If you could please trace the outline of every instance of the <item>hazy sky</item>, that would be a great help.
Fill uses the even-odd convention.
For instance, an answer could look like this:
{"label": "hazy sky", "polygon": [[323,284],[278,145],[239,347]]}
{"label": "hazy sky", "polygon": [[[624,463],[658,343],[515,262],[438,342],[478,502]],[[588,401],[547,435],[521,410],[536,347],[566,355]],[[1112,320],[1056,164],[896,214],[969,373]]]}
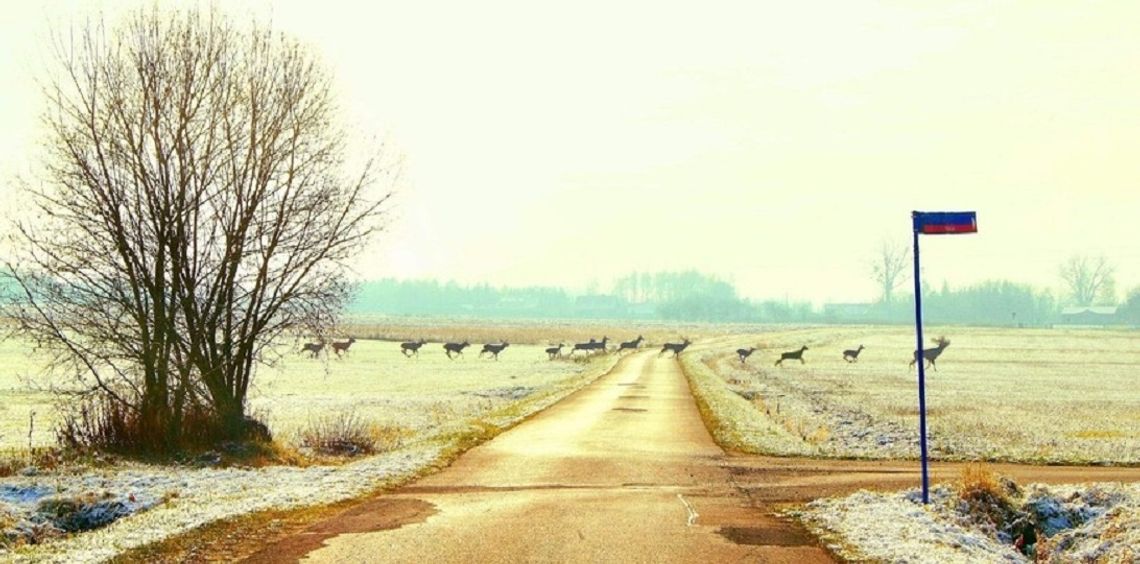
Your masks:
{"label": "hazy sky", "polygon": [[[1075,252],[1104,253],[1116,266],[1120,291],[1140,284],[1140,3],[1132,2],[853,2],[565,2],[373,2],[252,0],[219,4],[238,17],[256,16],[312,45],[336,75],[346,118],[360,131],[388,137],[406,156],[406,182],[392,229],[358,269],[366,276],[439,277],[468,282],[583,286],[633,271],[696,268],[732,279],[746,296],[865,301],[875,297],[867,266],[882,238],[908,239],[910,210],[978,210],[978,236],[924,238],[924,263],[930,283],[959,285],[996,277],[1056,287],[1058,263]],[[42,107],[33,78],[49,64],[48,31],[140,3],[56,1],[7,5],[0,29],[0,150],[3,179],[35,167],[36,114]]]}

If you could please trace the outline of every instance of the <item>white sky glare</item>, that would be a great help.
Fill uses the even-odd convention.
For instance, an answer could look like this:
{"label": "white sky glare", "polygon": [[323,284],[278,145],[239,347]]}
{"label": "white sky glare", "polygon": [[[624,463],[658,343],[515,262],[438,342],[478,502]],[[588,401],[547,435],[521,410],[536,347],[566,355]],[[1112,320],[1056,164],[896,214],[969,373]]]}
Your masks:
{"label": "white sky glare", "polygon": [[[910,210],[978,210],[979,235],[923,239],[927,281],[960,285],[998,277],[1055,288],[1059,263],[1073,253],[1105,254],[1116,266],[1119,291],[1140,285],[1140,166],[1135,154],[1140,144],[1140,2],[732,2],[688,3],[586,1],[547,6],[534,2],[375,2],[252,0],[217,4],[220,10],[240,18],[256,17],[314,47],[335,75],[346,118],[358,131],[390,139],[406,155],[406,182],[391,230],[359,263],[364,276],[429,277],[505,285],[560,285],[576,288],[634,271],[697,268],[732,279],[745,296],[864,302],[875,297],[867,266],[882,238],[908,239]],[[7,5],[0,35],[0,79],[6,88],[0,112],[0,169],[4,201],[13,199],[12,175],[34,169],[37,153],[35,117],[44,107],[34,79],[50,65],[49,33],[103,14],[112,24],[123,10],[151,3],[51,1]]]}

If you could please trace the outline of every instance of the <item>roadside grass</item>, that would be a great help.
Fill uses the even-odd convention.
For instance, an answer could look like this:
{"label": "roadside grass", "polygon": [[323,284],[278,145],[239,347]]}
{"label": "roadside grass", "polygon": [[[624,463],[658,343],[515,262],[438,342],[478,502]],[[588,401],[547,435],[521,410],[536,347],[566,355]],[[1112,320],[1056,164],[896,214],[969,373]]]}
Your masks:
{"label": "roadside grass", "polygon": [[[937,327],[927,329],[929,335],[945,334],[953,341],[934,369],[927,372],[927,414],[931,454],[934,459],[1001,461],[1043,464],[1140,465],[1140,387],[1134,379],[1140,364],[1140,334],[1128,330],[1025,329]],[[711,432],[724,447],[737,451],[786,456],[818,456],[842,458],[911,459],[918,457],[918,415],[915,371],[907,366],[914,335],[902,327],[834,327],[805,328],[710,338],[691,347],[680,359]],[[787,363],[781,367],[771,366],[780,352],[807,344],[806,363]],[[858,363],[850,364],[841,359],[841,350],[866,344]],[[759,343],[763,347],[741,365],[734,349]]]}
{"label": "roadside grass", "polygon": [[771,409],[739,395],[730,390],[708,364],[702,360],[699,352],[687,351],[679,359],[682,370],[688,380],[699,411],[707,427],[718,444],[729,450],[746,453],[809,456],[818,454],[818,450],[805,441],[799,439],[776,418],[770,415]]}

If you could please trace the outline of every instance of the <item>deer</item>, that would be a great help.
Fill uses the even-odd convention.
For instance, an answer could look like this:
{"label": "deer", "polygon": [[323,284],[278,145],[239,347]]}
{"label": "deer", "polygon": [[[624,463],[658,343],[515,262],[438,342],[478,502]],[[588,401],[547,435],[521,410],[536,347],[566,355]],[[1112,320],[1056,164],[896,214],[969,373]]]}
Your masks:
{"label": "deer", "polygon": [[861,344],[857,349],[851,349],[843,351],[843,359],[849,363],[853,363],[857,361],[858,357],[861,352],[865,347]]}
{"label": "deer", "polygon": [[589,342],[585,343],[579,343],[575,344],[570,353],[570,355],[579,350],[590,352],[600,350],[605,353],[608,336],[606,336],[600,341],[596,341],[595,339],[591,338]]}
{"label": "deer", "polygon": [[471,345],[466,339],[463,343],[457,343],[449,342],[444,344],[445,353],[449,359],[454,360],[453,352],[461,357],[463,354],[463,350],[467,347]]}
{"label": "deer", "polygon": [[747,359],[751,354],[758,349],[755,347],[751,347],[747,349],[741,348],[736,351],[739,357],[742,364],[745,364]]}
{"label": "deer", "polygon": [[[938,345],[934,348],[926,349],[922,349],[922,356],[936,372],[937,370],[935,361],[950,344],[950,340],[945,338],[943,335],[933,340]],[[919,355],[917,351],[914,354],[914,358],[910,361],[909,366],[913,367],[918,359]]]}
{"label": "deer", "polygon": [[665,343],[658,356],[662,356],[667,351],[672,351],[674,357],[678,356],[692,342],[688,339],[684,338],[682,343]]}
{"label": "deer", "polygon": [[608,336],[604,336],[602,340],[594,343],[593,348],[592,346],[590,350],[599,351],[603,353],[609,352],[607,350]]}
{"label": "deer", "polygon": [[410,357],[413,354],[418,357],[418,351],[426,342],[422,337],[419,341],[411,342],[405,342],[401,344],[401,351],[406,357]]}
{"label": "deer", "polygon": [[576,351],[580,350],[585,351],[589,351],[593,349],[597,342],[593,337],[586,343],[575,343],[570,353],[571,357]]}
{"label": "deer", "polygon": [[631,341],[623,342],[619,345],[618,351],[619,353],[623,351],[630,350],[637,351],[645,337],[639,335],[637,338]]}
{"label": "deer", "polygon": [[566,346],[564,343],[560,343],[556,346],[552,346],[544,350],[549,355],[549,360],[553,360],[557,357],[559,358],[562,356],[561,349]]}
{"label": "deer", "polygon": [[775,366],[780,366],[784,360],[800,360],[802,365],[806,363],[803,358],[803,354],[808,348],[805,344],[800,350],[796,351],[782,352],[779,360],[776,361]]}
{"label": "deer", "polygon": [[326,343],[320,342],[316,343],[305,343],[302,348],[299,354],[302,354],[306,352],[310,353],[311,358],[317,358],[318,355],[323,349]]}
{"label": "deer", "polygon": [[488,353],[492,355],[497,362],[500,351],[501,352],[510,345],[505,341],[499,344],[485,344],[479,354],[480,358],[484,354]]}
{"label": "deer", "polygon": [[341,341],[339,342],[335,341],[331,343],[332,351],[337,354],[338,357],[345,353],[347,353],[352,344],[356,342],[355,337],[351,337],[346,341]]}

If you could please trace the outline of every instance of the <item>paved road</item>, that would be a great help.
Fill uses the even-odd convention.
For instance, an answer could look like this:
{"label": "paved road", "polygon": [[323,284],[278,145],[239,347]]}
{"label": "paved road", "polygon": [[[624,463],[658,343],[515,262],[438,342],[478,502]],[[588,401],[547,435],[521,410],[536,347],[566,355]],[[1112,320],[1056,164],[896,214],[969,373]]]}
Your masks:
{"label": "paved road", "polygon": [[701,420],[687,384],[675,361],[647,352],[627,357],[608,375],[524,423],[463,455],[451,467],[262,551],[253,560],[285,560],[301,556],[307,562],[729,562],[742,560],[776,562],[828,562],[832,561],[807,533],[756,508],[734,482],[723,451],[713,442]]}
{"label": "paved road", "polygon": [[[779,507],[863,488],[899,489],[918,485],[918,463],[907,461],[863,462],[725,455],[714,443],[702,423],[687,384],[675,361],[647,352],[626,357],[610,374],[493,440],[464,454],[447,469],[379,498],[367,500],[336,517],[264,548],[249,560],[256,562],[451,562],[749,562],[798,563],[832,562],[830,557],[806,531],[774,514]],[[1023,482],[1136,481],[1140,476],[1136,468],[1100,468],[993,465],[995,471]],[[933,465],[932,479],[951,482],[960,475],[960,464]]]}

